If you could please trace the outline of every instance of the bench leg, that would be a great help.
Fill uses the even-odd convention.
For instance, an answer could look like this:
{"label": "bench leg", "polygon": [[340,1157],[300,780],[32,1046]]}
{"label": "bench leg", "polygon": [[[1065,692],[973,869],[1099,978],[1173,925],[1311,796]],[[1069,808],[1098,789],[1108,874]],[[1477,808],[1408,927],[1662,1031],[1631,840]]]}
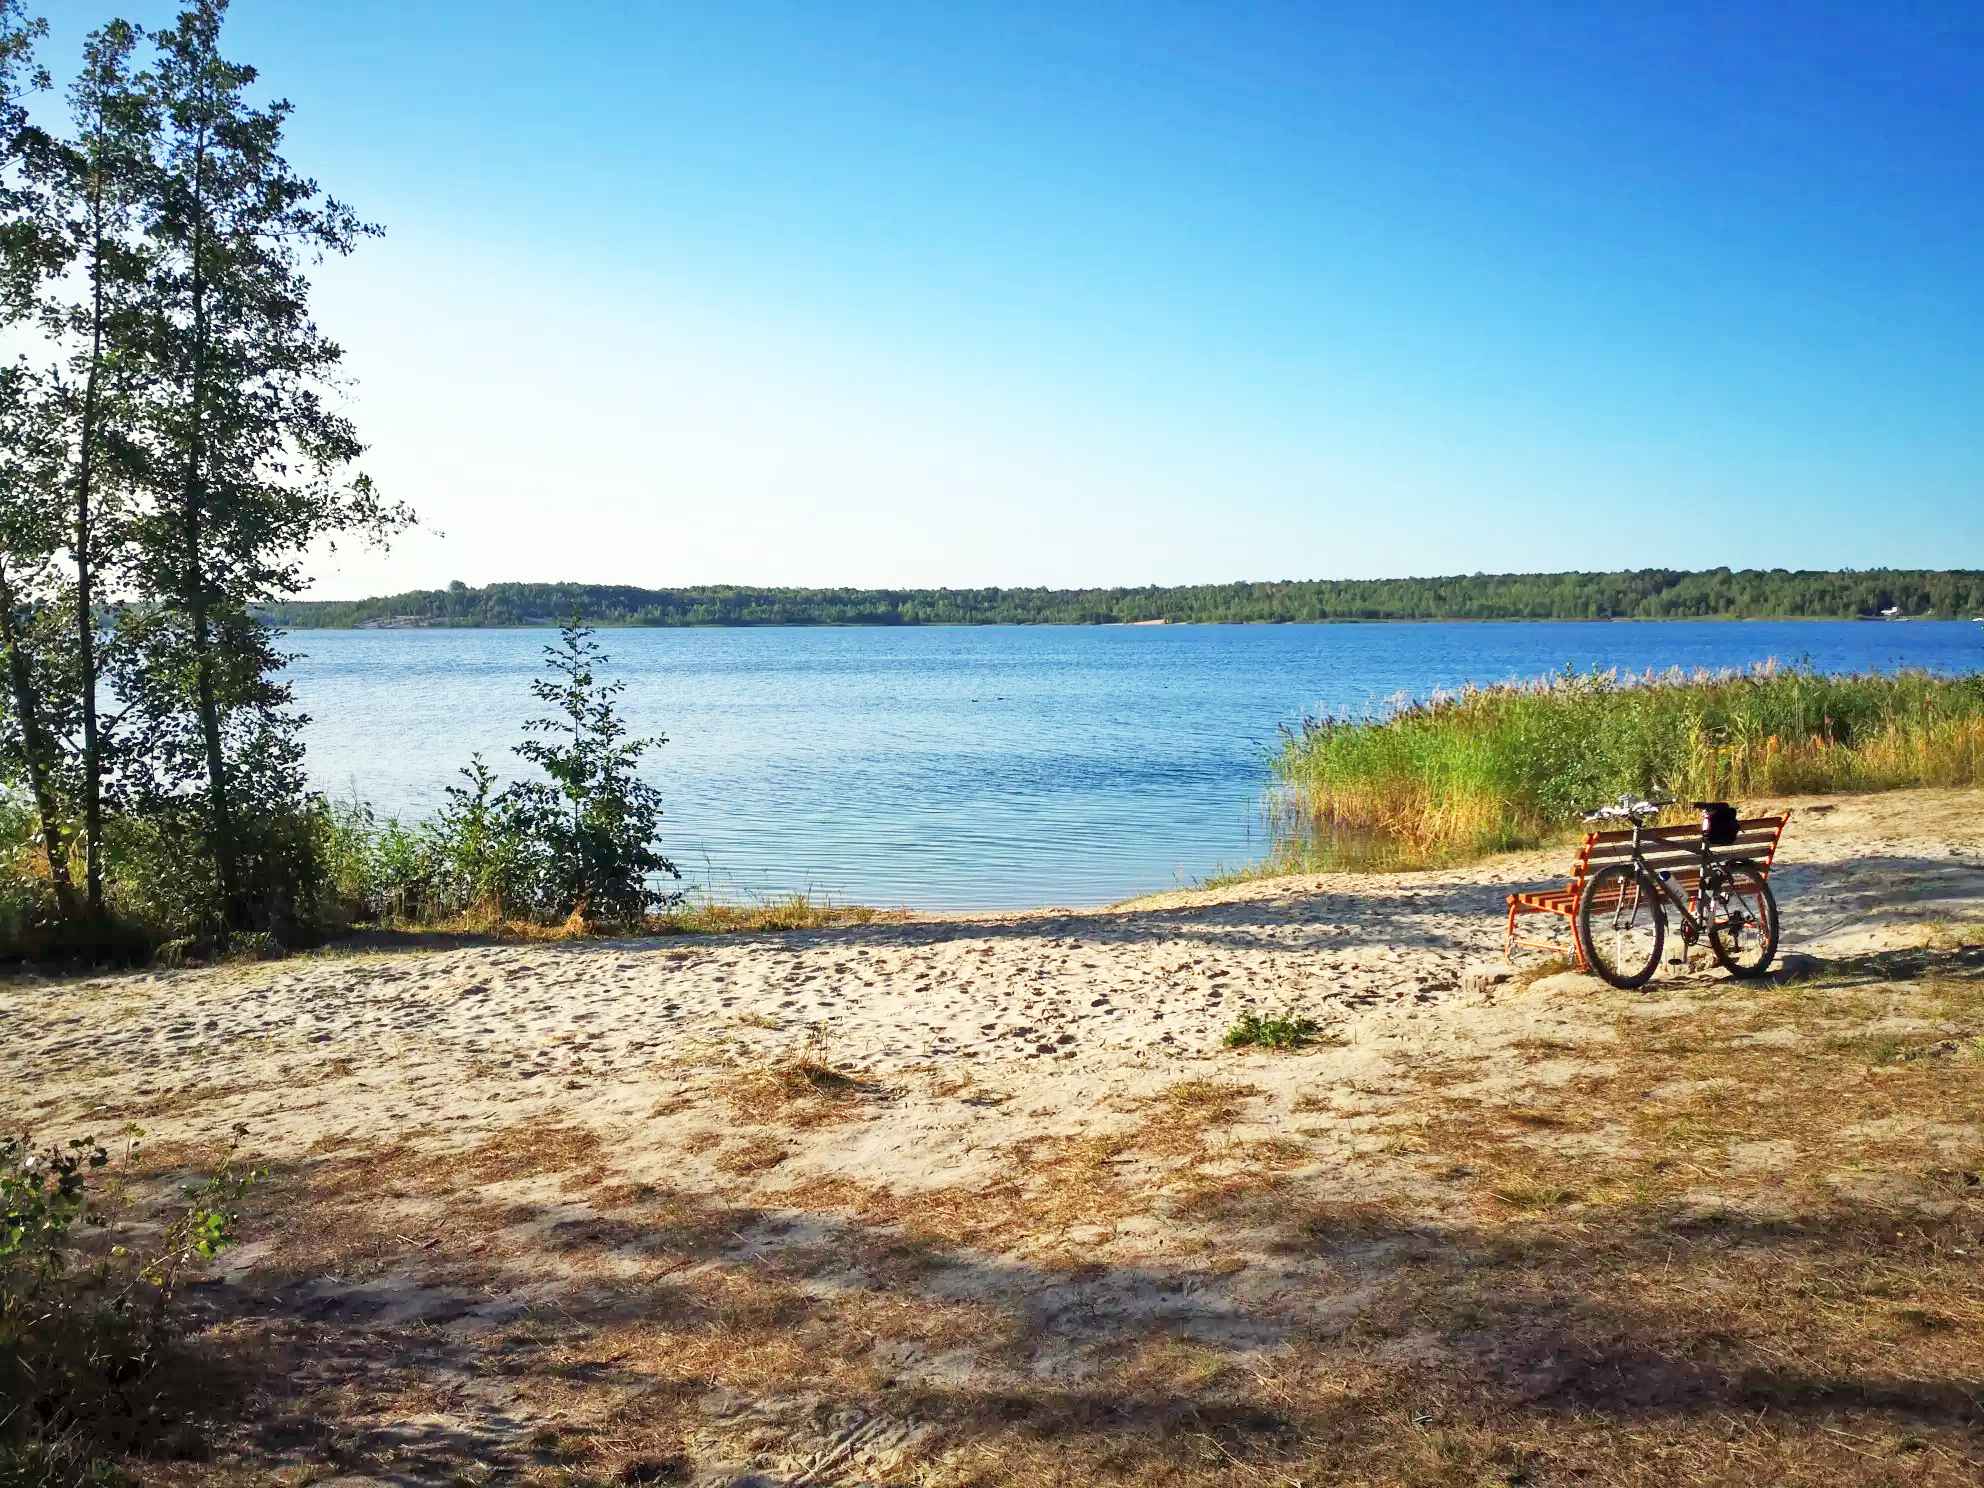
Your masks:
{"label": "bench leg", "polygon": [[1556,938],[1542,939],[1523,937],[1517,930],[1518,916],[1525,914],[1545,914],[1564,919],[1567,926],[1566,935],[1571,953],[1570,963],[1579,970],[1587,970],[1581,948],[1577,944],[1574,918],[1559,911],[1543,911],[1511,905],[1505,926],[1504,951],[1508,965],[1521,969],[1516,956],[1517,948],[1531,950],[1561,960],[1565,949],[1564,941]]}

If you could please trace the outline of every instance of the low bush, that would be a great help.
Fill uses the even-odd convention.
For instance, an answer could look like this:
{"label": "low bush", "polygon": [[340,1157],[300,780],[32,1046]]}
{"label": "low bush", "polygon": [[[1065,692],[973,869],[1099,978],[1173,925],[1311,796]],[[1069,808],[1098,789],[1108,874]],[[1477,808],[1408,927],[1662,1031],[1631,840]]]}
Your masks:
{"label": "low bush", "polygon": [[[59,914],[39,840],[28,818],[6,810],[5,788],[0,788],[0,960],[142,964],[169,946],[176,961],[207,960],[225,948],[231,956],[271,946],[286,950],[317,944],[370,914],[365,887],[374,870],[351,859],[360,849],[347,810],[310,798],[295,809],[251,821],[241,832],[243,888],[249,925],[229,930],[212,858],[189,847],[203,827],[196,808],[162,809],[107,818],[104,863],[104,915],[99,921],[64,920]],[[84,865],[79,852],[71,858],[71,875],[80,880]]]}
{"label": "low bush", "polygon": [[29,863],[31,818],[4,790],[0,790],[0,956],[9,947],[22,947],[28,944],[36,928],[52,915],[53,903]]}
{"label": "low bush", "polygon": [[342,898],[354,905],[362,918],[412,925],[465,924],[489,927],[517,917],[540,917],[547,908],[535,888],[543,873],[543,851],[510,791],[502,788],[479,754],[460,772],[464,783],[447,789],[447,804],[430,820],[407,825],[394,816],[380,820],[369,806],[359,802],[334,808],[334,875]]}
{"label": "low bush", "polygon": [[232,916],[218,881],[205,806],[200,798],[164,796],[139,802],[106,822],[105,916],[96,923],[63,922],[57,912],[32,813],[0,784],[0,960],[66,958],[139,962],[162,952],[175,964],[310,945],[368,919],[415,925],[641,927],[682,909],[675,867],[657,847],[662,813],[657,789],[638,774],[642,757],[664,741],[629,737],[614,704],[622,685],[601,680],[604,654],[576,621],[546,651],[550,676],[531,685],[549,715],[529,720],[516,751],[535,774],[504,785],[479,755],[471,760],[435,817],[414,824],[377,816],[366,804],[270,789],[244,807],[236,824],[240,892]]}
{"label": "low bush", "polygon": [[1294,1050],[1312,1042],[1321,1031],[1319,1023],[1290,1009],[1268,1015],[1249,1010],[1242,1013],[1224,1035],[1223,1043],[1228,1048],[1259,1047],[1282,1051]]}
{"label": "low bush", "polygon": [[662,814],[658,791],[637,774],[641,758],[663,740],[628,738],[614,701],[622,686],[599,679],[604,656],[585,627],[574,622],[563,628],[559,644],[545,648],[550,677],[532,683],[533,695],[551,711],[524,724],[528,736],[514,751],[539,773],[503,786],[480,755],[473,758],[433,819],[410,827],[391,817],[381,823],[361,804],[333,812],[332,872],[343,892],[382,918],[403,923],[532,924],[633,927],[681,905],[680,896],[662,885],[680,876],[656,845]]}
{"label": "low bush", "polygon": [[[109,1147],[89,1136],[42,1147],[19,1135],[0,1139],[0,1484],[53,1488],[124,1481],[115,1460],[133,1453],[197,1454],[197,1436],[181,1402],[198,1398],[184,1374],[162,1369],[180,1345],[184,1323],[175,1301],[183,1278],[235,1240],[235,1200],[261,1175],[238,1167],[232,1151],[212,1175],[184,1191],[183,1201],[160,1229],[113,1229],[123,1195]],[[135,1131],[124,1144],[125,1163],[136,1150]]]}

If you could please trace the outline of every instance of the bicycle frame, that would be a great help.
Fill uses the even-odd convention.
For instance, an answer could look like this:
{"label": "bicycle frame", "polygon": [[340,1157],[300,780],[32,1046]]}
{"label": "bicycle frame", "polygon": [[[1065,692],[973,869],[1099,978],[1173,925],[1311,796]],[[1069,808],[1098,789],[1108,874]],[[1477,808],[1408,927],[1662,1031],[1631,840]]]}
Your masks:
{"label": "bicycle frame", "polygon": [[[1667,901],[1671,902],[1680,917],[1680,928],[1684,941],[1691,942],[1701,937],[1707,928],[1706,924],[1696,916],[1693,906],[1674,887],[1667,876],[1653,869],[1645,860],[1640,838],[1645,824],[1635,815],[1632,819],[1631,860],[1639,880],[1656,888]],[[1700,903],[1700,897],[1708,881],[1710,869],[1717,862],[1705,836],[1696,847],[1700,867],[1696,884],[1696,902]]]}

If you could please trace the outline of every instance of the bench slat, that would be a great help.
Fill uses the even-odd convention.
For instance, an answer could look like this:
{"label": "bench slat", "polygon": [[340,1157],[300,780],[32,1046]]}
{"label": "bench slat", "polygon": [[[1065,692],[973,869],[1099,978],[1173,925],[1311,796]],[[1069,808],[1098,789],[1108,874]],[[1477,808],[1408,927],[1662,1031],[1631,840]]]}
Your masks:
{"label": "bench slat", "polygon": [[[1700,828],[1697,822],[1687,822],[1648,827],[1642,831],[1642,840],[1674,839],[1683,840],[1699,837]],[[1739,832],[1758,830],[1777,831],[1781,819],[1776,816],[1754,818],[1740,819],[1737,824]],[[1610,829],[1588,835],[1587,840],[1600,845],[1618,842],[1630,842],[1633,834],[1630,829]]]}
{"label": "bench slat", "polygon": [[[1692,827],[1649,831],[1642,836],[1642,854],[1650,864],[1658,865],[1681,859],[1696,860],[1700,842],[1699,828]],[[1733,856],[1756,857],[1774,848],[1783,831],[1783,822],[1776,817],[1741,822],[1734,843],[1710,849],[1711,854],[1719,859]],[[1581,876],[1583,870],[1631,858],[1631,836],[1627,834],[1614,841],[1595,842],[1581,853],[1574,877]]]}
{"label": "bench slat", "polygon": [[[1647,833],[1641,839],[1643,848],[1695,846],[1701,841],[1699,831],[1692,831],[1686,834],[1675,835]],[[1764,826],[1740,828],[1735,837],[1736,842],[1769,842],[1779,835],[1777,824],[1772,823]],[[1631,838],[1625,838],[1615,842],[1595,843],[1591,849],[1591,856],[1612,856],[1630,852]]]}
{"label": "bench slat", "polygon": [[[1670,866],[1677,863],[1695,863],[1700,861],[1699,849],[1693,846],[1687,846],[1643,849],[1642,858],[1651,866]],[[1760,857],[1771,845],[1767,840],[1751,844],[1740,843],[1710,849],[1710,857],[1721,862],[1734,858]],[[1594,856],[1589,865],[1591,871],[1615,863],[1631,861],[1631,855],[1628,851],[1602,859]]]}

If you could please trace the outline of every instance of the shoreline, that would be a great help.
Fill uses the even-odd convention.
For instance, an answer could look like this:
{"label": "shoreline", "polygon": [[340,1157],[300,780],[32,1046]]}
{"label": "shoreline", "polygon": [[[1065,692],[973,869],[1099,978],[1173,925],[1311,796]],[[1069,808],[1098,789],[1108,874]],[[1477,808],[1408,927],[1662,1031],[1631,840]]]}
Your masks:
{"label": "shoreline", "polygon": [[[1157,890],[1095,905],[1043,904],[1005,908],[924,910],[849,904],[822,909],[822,922],[783,927],[559,935],[491,929],[360,926],[319,946],[270,961],[225,961],[182,969],[152,967],[121,971],[0,968],[0,991],[51,984],[111,982],[166,986],[201,975],[281,983],[292,972],[307,982],[353,958],[448,957],[466,954],[608,960],[627,949],[701,959],[726,968],[782,947],[865,955],[874,947],[918,945],[1048,928],[1079,937],[1085,929],[1102,937],[1142,916],[1163,916],[1183,931],[1198,922],[1270,927],[1271,909],[1323,898],[1335,907],[1331,931],[1375,948],[1372,957],[1351,957],[1368,973],[1389,965],[1406,981],[1427,977],[1442,987],[1456,986],[1466,964],[1499,959],[1503,892],[1562,880],[1575,847],[1575,831],[1560,842],[1426,867],[1299,871]],[[1833,877],[1858,883],[1851,850],[1884,856],[1905,844],[1936,877],[1950,871],[1975,875],[1975,913],[1984,919],[1984,787],[1909,787],[1868,793],[1758,796],[1745,802],[1747,812],[1792,812],[1779,867],[1797,887],[1785,892],[1788,937],[1800,891]],[[1394,923],[1402,907],[1411,921],[1437,916],[1444,928],[1434,937],[1401,928],[1396,944],[1364,932]],[[1272,1000],[1275,985],[1257,981],[1246,993],[1250,1001]],[[1292,991],[1316,979],[1322,962],[1296,971]],[[741,998],[724,992],[718,999],[727,1007]]]}

